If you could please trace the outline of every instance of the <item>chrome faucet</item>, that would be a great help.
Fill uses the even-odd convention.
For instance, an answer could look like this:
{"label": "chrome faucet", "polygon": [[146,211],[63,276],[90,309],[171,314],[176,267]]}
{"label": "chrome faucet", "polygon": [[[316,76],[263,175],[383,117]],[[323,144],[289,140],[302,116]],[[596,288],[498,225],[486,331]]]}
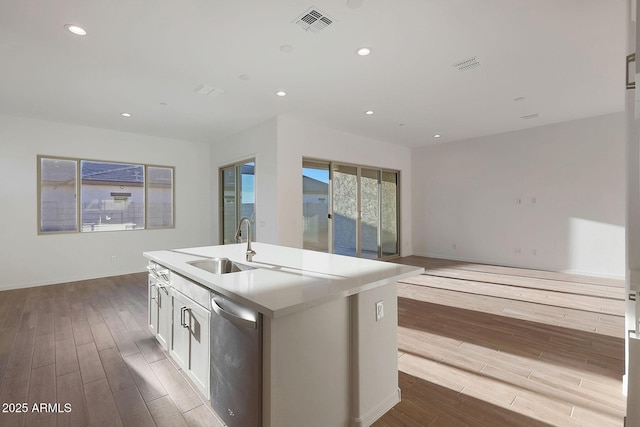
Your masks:
{"label": "chrome faucet", "polygon": [[241,229],[243,222],[247,222],[247,241],[246,260],[251,263],[253,255],[256,255],[256,252],[252,250],[251,245],[251,223],[248,217],[241,217],[236,233],[235,238],[241,244]]}

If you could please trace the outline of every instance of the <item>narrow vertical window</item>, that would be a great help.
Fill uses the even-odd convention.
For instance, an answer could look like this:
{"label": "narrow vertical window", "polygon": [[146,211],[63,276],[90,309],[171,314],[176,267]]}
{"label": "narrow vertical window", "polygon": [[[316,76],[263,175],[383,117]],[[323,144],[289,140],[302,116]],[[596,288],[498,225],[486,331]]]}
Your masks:
{"label": "narrow vertical window", "polygon": [[147,228],[165,228],[174,226],[174,204],[173,200],[174,196],[174,190],[173,185],[174,179],[173,175],[174,173],[173,168],[168,167],[148,166],[147,169]]}
{"label": "narrow vertical window", "polygon": [[40,207],[39,218],[39,232],[62,232],[77,231],[78,226],[76,198],[77,186],[77,161],[73,160],[46,158],[39,157],[39,203]]}

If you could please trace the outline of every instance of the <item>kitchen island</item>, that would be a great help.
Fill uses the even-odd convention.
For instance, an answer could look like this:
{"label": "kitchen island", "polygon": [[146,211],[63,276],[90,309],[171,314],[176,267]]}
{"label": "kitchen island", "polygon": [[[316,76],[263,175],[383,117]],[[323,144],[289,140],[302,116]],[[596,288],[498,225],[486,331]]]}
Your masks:
{"label": "kitchen island", "polygon": [[[196,303],[193,308],[212,310],[211,302],[199,296],[205,291],[259,313],[260,320],[261,362],[258,381],[261,391],[259,424],[266,426],[366,426],[371,424],[400,400],[397,367],[397,305],[395,281],[422,273],[422,268],[335,255],[260,243],[253,243],[256,253],[251,262],[246,261],[244,244],[145,252],[144,256],[149,259],[152,273],[166,268],[164,276],[181,298],[190,293]],[[183,328],[191,324],[173,303],[173,334],[167,329],[158,340],[171,352],[176,322]],[[226,258],[236,263],[240,271],[217,274],[208,269],[210,259]],[[212,369],[194,376],[200,380],[202,394],[215,400],[216,387],[209,388],[207,381],[216,375],[215,362],[211,361]],[[220,414],[220,409],[212,405],[225,421],[233,425],[235,413]],[[160,290],[153,291],[150,273],[150,299],[163,297]],[[209,340],[203,332],[201,347],[211,349]],[[199,318],[202,325],[208,321],[205,311]],[[186,288],[185,281],[195,288]],[[160,333],[163,325],[156,325]]]}

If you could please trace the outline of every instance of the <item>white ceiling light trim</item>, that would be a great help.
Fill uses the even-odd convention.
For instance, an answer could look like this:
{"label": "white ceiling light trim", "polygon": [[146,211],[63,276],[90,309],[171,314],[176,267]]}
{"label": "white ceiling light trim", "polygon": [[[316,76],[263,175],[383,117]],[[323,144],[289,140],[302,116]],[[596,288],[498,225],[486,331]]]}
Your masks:
{"label": "white ceiling light trim", "polygon": [[288,94],[284,91],[280,90],[281,91],[277,91],[276,94],[279,97],[283,97],[287,95]]}
{"label": "white ceiling light trim", "polygon": [[370,110],[368,110],[364,112],[365,115],[369,115],[369,116],[374,114],[374,111]]}
{"label": "white ceiling light trim", "polygon": [[128,118],[132,116],[131,114],[126,112],[122,112],[121,115],[123,117],[124,117]]}
{"label": "white ceiling light trim", "polygon": [[72,24],[66,24],[64,27],[69,31],[74,34],[82,36],[85,36],[87,33],[85,29],[79,26]]}
{"label": "white ceiling light trim", "polygon": [[371,53],[371,49],[367,47],[361,47],[355,52],[360,56],[367,56]]}

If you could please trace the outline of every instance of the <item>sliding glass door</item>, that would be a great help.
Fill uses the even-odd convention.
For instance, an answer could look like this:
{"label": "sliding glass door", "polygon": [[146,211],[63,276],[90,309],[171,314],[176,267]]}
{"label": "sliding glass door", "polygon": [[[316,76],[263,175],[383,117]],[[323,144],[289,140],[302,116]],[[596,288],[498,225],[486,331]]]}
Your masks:
{"label": "sliding glass door", "polygon": [[360,256],[364,258],[376,259],[380,258],[379,249],[380,197],[380,189],[379,180],[380,170],[362,168],[360,180],[360,198],[361,220],[360,224],[361,236],[361,242]]}
{"label": "sliding glass door", "polygon": [[358,196],[358,178],[357,167],[344,165],[334,165],[332,178],[333,186],[332,198],[333,212],[333,253],[351,256],[358,256],[358,225],[359,221]]}
{"label": "sliding glass door", "polygon": [[[399,221],[398,172],[354,165],[338,164],[326,161],[303,160],[303,202],[304,248],[344,255],[375,259],[385,258],[399,255]],[[325,206],[320,201],[330,200]]]}
{"label": "sliding glass door", "polygon": [[399,229],[399,223],[398,172],[392,171],[381,171],[380,196],[381,200],[380,225],[381,258],[397,255],[399,255],[398,233]]}
{"label": "sliding glass door", "polygon": [[304,248],[310,249],[322,252],[329,252],[330,243],[329,228],[329,219],[331,206],[329,195],[329,178],[330,172],[328,163],[309,161],[303,161],[303,236]]}
{"label": "sliding glass door", "polygon": [[[255,162],[253,159],[220,168],[220,211],[221,243],[224,244],[237,243],[235,235],[239,222],[242,217],[248,217],[252,225],[252,240],[255,242]],[[244,236],[242,240],[247,240]]]}

